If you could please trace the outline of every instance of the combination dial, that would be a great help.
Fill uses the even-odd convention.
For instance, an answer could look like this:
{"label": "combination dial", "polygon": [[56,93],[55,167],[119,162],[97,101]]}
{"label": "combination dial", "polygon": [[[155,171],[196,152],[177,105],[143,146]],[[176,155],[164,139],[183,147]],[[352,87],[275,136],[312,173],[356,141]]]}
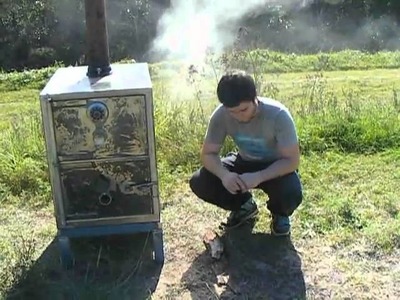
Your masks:
{"label": "combination dial", "polygon": [[92,103],[88,108],[88,113],[91,120],[96,123],[100,122],[104,122],[107,119],[108,115],[108,110],[106,105],[100,102],[95,102],[97,103]]}

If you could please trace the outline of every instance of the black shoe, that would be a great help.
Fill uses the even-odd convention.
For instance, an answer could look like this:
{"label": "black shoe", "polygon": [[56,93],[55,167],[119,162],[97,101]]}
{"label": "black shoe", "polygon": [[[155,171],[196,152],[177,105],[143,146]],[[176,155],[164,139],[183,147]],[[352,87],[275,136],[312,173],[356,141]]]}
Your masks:
{"label": "black shoe", "polygon": [[290,234],[291,226],[289,217],[285,216],[277,215],[273,215],[272,218],[270,226],[272,234],[276,236],[286,236]]}
{"label": "black shoe", "polygon": [[259,212],[256,204],[254,200],[251,198],[250,200],[243,204],[239,210],[237,211],[232,211],[228,217],[226,223],[221,223],[222,227],[226,229],[232,229],[238,227],[243,224],[247,221],[255,217],[258,213]]}

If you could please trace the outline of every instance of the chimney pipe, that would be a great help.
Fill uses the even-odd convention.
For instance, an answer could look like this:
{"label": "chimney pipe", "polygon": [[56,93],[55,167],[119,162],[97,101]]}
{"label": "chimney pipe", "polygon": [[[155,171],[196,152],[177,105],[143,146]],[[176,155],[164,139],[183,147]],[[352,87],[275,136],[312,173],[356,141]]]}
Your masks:
{"label": "chimney pipe", "polygon": [[87,76],[90,78],[95,78],[107,76],[111,73],[111,70],[109,58],[108,37],[106,19],[105,0],[85,0],[86,33],[87,52],[88,60],[88,67]]}

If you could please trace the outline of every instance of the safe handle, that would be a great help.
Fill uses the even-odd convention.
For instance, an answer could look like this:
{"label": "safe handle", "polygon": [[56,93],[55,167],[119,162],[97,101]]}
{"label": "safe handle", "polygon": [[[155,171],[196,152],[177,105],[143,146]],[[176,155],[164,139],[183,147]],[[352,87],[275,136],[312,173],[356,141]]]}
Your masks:
{"label": "safe handle", "polygon": [[128,182],[120,184],[120,189],[122,193],[126,194],[145,195],[149,194],[150,193],[152,188],[155,184],[154,182],[139,183],[133,183],[128,181]]}

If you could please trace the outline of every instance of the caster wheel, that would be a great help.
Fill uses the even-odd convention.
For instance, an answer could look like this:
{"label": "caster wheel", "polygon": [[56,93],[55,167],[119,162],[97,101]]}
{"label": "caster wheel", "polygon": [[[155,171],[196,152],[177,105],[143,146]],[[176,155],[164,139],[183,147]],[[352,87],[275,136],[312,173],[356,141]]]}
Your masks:
{"label": "caster wheel", "polygon": [[62,263],[63,268],[68,269],[72,267],[73,263],[73,257],[69,238],[64,236],[60,236],[59,238],[58,236],[58,241],[60,253],[61,265]]}
{"label": "caster wheel", "polygon": [[159,264],[163,264],[164,262],[164,251],[163,238],[163,234],[162,229],[156,229],[152,231],[153,244],[154,254],[154,258],[155,262]]}

